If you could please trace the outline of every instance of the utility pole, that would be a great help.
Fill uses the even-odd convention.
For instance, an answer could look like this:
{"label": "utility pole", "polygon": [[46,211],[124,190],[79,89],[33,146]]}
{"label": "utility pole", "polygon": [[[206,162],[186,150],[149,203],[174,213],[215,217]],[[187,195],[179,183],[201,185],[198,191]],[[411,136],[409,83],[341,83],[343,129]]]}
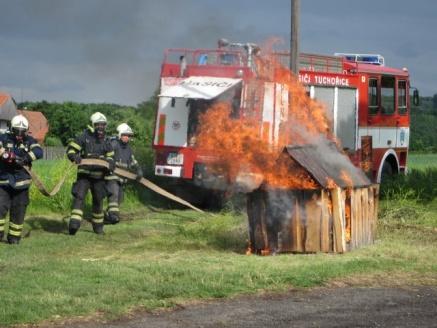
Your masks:
{"label": "utility pole", "polygon": [[291,0],[291,27],[290,50],[290,70],[296,75],[298,74],[299,52],[299,24],[300,4],[300,0]]}

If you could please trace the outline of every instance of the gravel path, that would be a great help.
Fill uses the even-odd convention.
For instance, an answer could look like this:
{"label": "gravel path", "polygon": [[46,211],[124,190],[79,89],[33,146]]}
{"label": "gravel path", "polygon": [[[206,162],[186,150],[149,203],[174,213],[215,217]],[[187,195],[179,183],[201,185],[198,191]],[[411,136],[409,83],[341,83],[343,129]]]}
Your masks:
{"label": "gravel path", "polygon": [[318,288],[307,291],[292,291],[282,294],[275,294],[241,297],[229,300],[220,300],[180,307],[172,311],[144,312],[137,313],[131,317],[105,323],[97,322],[77,322],[66,324],[61,327],[92,328],[104,327],[119,328],[129,328],[152,327],[163,328],[196,327],[249,327],[253,328],[260,327],[368,327],[437,327],[437,287],[371,288],[346,287],[344,288]]}

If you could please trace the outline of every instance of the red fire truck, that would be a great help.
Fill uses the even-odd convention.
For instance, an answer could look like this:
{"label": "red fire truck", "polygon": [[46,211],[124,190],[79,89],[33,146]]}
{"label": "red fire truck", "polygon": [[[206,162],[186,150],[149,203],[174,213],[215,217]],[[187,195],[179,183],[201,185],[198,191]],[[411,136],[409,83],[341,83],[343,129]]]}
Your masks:
{"label": "red fire truck", "polygon": [[[190,181],[199,186],[220,189],[221,184],[216,179],[209,185],[205,165],[210,159],[196,149],[195,137],[198,130],[199,114],[205,111],[216,101],[228,101],[232,106],[232,112],[238,112],[240,118],[256,108],[261,130],[268,126],[269,141],[277,140],[284,108],[288,106],[289,92],[284,86],[273,81],[257,81],[265,86],[253,92],[253,82],[258,75],[257,59],[260,49],[253,43],[230,43],[221,39],[216,49],[170,49],[165,52],[161,73],[159,101],[153,145],[155,152],[155,175]],[[380,182],[382,176],[406,171],[410,129],[410,83],[408,70],[386,67],[382,55],[358,54],[336,54],[332,56],[300,54],[299,80],[305,87],[309,96],[325,104],[332,123],[332,131],[355,165],[360,167],[375,181]],[[276,53],[278,60],[288,67],[288,54]]]}

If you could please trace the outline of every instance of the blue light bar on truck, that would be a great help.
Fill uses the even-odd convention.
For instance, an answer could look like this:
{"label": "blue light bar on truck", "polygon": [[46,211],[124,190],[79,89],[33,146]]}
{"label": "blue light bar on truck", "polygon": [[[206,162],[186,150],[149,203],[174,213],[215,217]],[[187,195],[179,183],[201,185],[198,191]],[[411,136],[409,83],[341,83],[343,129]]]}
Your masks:
{"label": "blue light bar on truck", "polygon": [[342,53],[336,53],[333,55],[337,56],[342,57],[349,61],[360,63],[364,63],[377,65],[384,66],[385,61],[383,56],[382,56],[378,54],[362,54]]}

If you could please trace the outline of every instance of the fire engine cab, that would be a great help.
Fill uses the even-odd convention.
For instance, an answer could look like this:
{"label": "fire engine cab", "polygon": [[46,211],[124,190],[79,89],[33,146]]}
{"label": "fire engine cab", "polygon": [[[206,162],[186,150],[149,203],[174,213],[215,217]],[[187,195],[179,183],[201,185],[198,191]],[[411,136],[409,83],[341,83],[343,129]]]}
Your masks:
{"label": "fire engine cab", "polygon": [[[257,45],[250,43],[231,43],[220,39],[217,49],[166,49],[161,69],[159,97],[153,146],[155,151],[155,175],[190,181],[200,186],[209,187],[205,182],[205,165],[210,158],[196,149],[196,134],[199,128],[199,115],[204,112],[216,101],[227,101],[232,107],[231,119],[238,119],[248,115],[256,115],[260,123],[260,129],[267,127],[271,143],[277,140],[284,108],[288,106],[289,92],[284,86],[274,82],[257,79],[259,68],[256,59],[260,51]],[[299,60],[299,81],[305,86],[308,96],[325,104],[332,125],[331,129],[354,164],[362,169],[375,181],[380,182],[383,176],[406,171],[410,129],[410,88],[409,73],[406,68],[398,69],[385,66],[385,59],[380,55],[339,53],[332,56],[301,54]],[[276,52],[277,59],[288,68],[289,54]],[[264,83],[263,92],[255,91],[254,84],[260,85]]]}
{"label": "fire engine cab", "polygon": [[[302,55],[301,66],[299,73],[299,79],[308,89],[310,96],[324,103],[332,114],[334,133],[337,137],[355,165],[360,166],[369,176],[379,183],[384,175],[389,175],[406,172],[410,130],[410,88],[409,73],[406,68],[398,69],[385,66],[384,59],[381,55],[361,54],[344,54],[340,53],[333,57],[309,55]],[[418,102],[418,94],[415,90],[415,102]]]}

